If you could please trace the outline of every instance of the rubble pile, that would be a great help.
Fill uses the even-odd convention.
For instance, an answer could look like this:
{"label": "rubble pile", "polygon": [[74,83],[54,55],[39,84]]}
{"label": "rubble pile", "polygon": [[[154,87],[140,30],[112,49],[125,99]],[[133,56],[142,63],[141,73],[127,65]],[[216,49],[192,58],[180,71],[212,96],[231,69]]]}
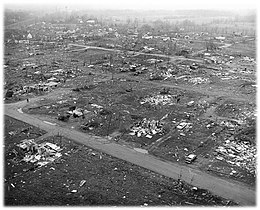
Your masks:
{"label": "rubble pile", "polygon": [[240,124],[240,122],[233,119],[232,121],[230,120],[224,120],[219,123],[220,126],[224,126],[230,129],[231,130],[235,129],[238,125],[239,122]]}
{"label": "rubble pile", "polygon": [[164,77],[164,80],[166,80],[173,77],[174,70],[169,68],[168,70],[167,68],[167,71],[162,72],[162,76]]}
{"label": "rubble pile", "polygon": [[243,57],[243,58],[242,62],[246,62],[250,63],[251,62],[256,63],[255,59],[251,58],[247,56]]}
{"label": "rubble pile", "polygon": [[96,108],[101,109],[103,108],[103,106],[95,104],[91,104],[91,106]]}
{"label": "rubble pile", "polygon": [[200,100],[197,102],[197,106],[201,108],[206,108],[210,106],[209,102],[205,100]]}
{"label": "rubble pile", "polygon": [[157,134],[161,134],[163,131],[163,124],[161,121],[157,120],[149,120],[145,118],[144,119],[135,124],[131,129],[131,132],[128,134],[131,135],[137,135],[135,136],[140,137],[144,136],[148,138],[152,138],[153,135]]}
{"label": "rubble pile", "polygon": [[[234,124],[235,121],[235,124],[243,125],[247,124],[248,120],[255,120],[256,118],[256,112],[252,110],[249,108],[246,107],[244,108],[235,109],[235,108],[228,112],[226,108],[226,110],[222,108],[217,111],[223,115],[233,114],[234,118],[228,122],[223,121],[220,125],[224,125],[228,127],[233,127],[229,124]],[[236,126],[234,125],[233,125],[234,128]]]}
{"label": "rubble pile", "polygon": [[147,62],[151,64],[153,64],[163,62],[163,60],[161,59],[157,59],[153,58],[151,59],[147,59]]}
{"label": "rubble pile", "polygon": [[192,123],[189,123],[183,120],[181,122],[180,121],[176,127],[178,130],[179,131],[179,135],[183,136],[187,136],[186,135],[185,133],[190,131],[192,127]]}
{"label": "rubble pile", "polygon": [[206,78],[197,77],[189,79],[189,82],[196,84],[207,83],[209,80]]}
{"label": "rubble pile", "polygon": [[185,130],[183,129],[187,130],[193,127],[192,126],[191,124],[193,123],[184,122],[186,121],[181,121],[177,126],[176,128],[179,130]]}
{"label": "rubble pile", "polygon": [[82,116],[83,116],[84,112],[85,111],[81,108],[77,108],[72,111],[67,111],[68,114],[79,117]]}
{"label": "rubble pile", "polygon": [[56,160],[57,159],[63,155],[60,152],[62,149],[58,146],[54,144],[49,142],[45,142],[38,144],[33,140],[35,139],[26,139],[17,145],[17,146],[21,148],[24,152],[25,150],[25,155],[23,159],[22,160],[26,162],[37,163],[40,167],[45,165]]}
{"label": "rubble pile", "polygon": [[224,160],[229,163],[240,167],[246,169],[251,173],[255,173],[256,167],[256,147],[252,145],[249,142],[245,141],[238,142],[236,141],[226,140],[222,146],[218,146],[216,150],[217,154],[219,155],[215,158],[219,160]]}
{"label": "rubble pile", "polygon": [[170,69],[166,70],[168,71],[156,72],[150,73],[150,75],[149,79],[152,80],[166,80],[173,77],[172,72],[172,70]]}
{"label": "rubble pile", "polygon": [[150,73],[149,79],[152,80],[163,80],[164,78],[162,74],[163,73],[159,73],[155,72],[157,73]]}
{"label": "rubble pile", "polygon": [[148,103],[152,105],[164,105],[169,104],[167,105],[172,105],[174,104],[173,101],[176,97],[177,96],[169,95],[156,95],[154,96],[145,98],[139,103],[143,104]]}
{"label": "rubble pile", "polygon": [[246,122],[247,119],[256,119],[256,112],[254,111],[252,111],[248,109],[243,109],[243,111],[240,111],[242,109],[239,109],[238,117],[241,121]]}

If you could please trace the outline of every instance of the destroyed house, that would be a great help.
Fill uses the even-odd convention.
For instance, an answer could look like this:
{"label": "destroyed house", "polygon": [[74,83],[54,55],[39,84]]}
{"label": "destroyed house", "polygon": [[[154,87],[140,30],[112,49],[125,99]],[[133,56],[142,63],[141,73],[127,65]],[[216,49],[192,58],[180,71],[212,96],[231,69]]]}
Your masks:
{"label": "destroyed house", "polygon": [[42,85],[32,85],[28,86],[24,86],[23,88],[23,92],[30,93],[40,91],[48,91],[49,89],[49,88]]}
{"label": "destroyed house", "polygon": [[56,88],[58,85],[58,83],[56,82],[50,81],[52,82],[47,83],[43,83],[39,84],[31,85],[24,86],[22,89],[22,91],[28,93],[42,91],[48,91],[52,88]]}

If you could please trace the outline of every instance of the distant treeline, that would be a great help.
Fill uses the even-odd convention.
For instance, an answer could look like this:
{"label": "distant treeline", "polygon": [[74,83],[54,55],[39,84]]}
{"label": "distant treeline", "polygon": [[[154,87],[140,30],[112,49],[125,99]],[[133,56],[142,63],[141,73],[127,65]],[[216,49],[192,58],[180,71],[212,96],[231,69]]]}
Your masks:
{"label": "distant treeline", "polygon": [[32,18],[31,14],[27,11],[13,11],[9,9],[6,9],[4,12],[4,25],[6,26],[11,24],[15,24],[15,23],[23,21],[27,19]]}

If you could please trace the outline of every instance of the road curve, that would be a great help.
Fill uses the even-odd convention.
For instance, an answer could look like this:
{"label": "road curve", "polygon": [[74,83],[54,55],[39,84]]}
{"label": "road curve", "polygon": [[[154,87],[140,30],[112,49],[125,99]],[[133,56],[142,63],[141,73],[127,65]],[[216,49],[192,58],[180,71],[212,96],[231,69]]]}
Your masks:
{"label": "road curve", "polygon": [[48,122],[53,123],[57,125],[45,123],[46,117],[42,118],[39,116],[31,115],[19,112],[18,109],[26,105],[26,102],[17,102],[19,103],[7,104],[5,106],[4,113],[9,116],[35,126],[46,131],[50,134],[56,135],[59,134],[77,142],[98,150],[115,157],[127,161],[163,175],[175,179],[181,178],[184,181],[198,187],[209,190],[213,194],[232,200],[243,206],[256,206],[256,199],[255,190],[243,183],[222,179],[195,169],[190,168],[185,165],[181,165],[167,161],[162,160],[151,155],[138,152],[128,147],[121,145],[102,137],[88,135],[84,133],[75,130],[62,127],[52,119],[48,119]]}
{"label": "road curve", "polygon": [[130,53],[136,55],[141,55],[154,56],[158,57],[165,58],[184,60],[189,60],[197,62],[202,62],[201,59],[192,59],[186,58],[182,56],[176,56],[178,55],[171,56],[163,54],[151,53],[140,52],[131,50],[125,50],[110,48],[99,47],[95,46],[85,45],[69,43],[68,45],[71,46],[81,47],[83,48],[69,51],[70,52],[82,51],[83,50],[93,49],[106,51],[117,52],[125,52]]}

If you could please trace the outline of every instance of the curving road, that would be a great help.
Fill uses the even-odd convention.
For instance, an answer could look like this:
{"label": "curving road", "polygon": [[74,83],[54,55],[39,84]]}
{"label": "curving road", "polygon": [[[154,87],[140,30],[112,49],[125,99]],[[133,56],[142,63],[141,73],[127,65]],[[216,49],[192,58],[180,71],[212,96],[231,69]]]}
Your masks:
{"label": "curving road", "polygon": [[[11,104],[5,104],[4,113],[9,116],[40,128],[48,132],[49,135],[55,135],[59,134],[77,142],[98,150],[115,157],[127,161],[163,175],[175,179],[181,178],[184,181],[198,187],[209,190],[213,194],[232,200],[243,206],[252,206],[256,205],[256,197],[255,190],[245,184],[234,181],[222,179],[195,169],[193,169],[185,165],[182,165],[162,160],[151,155],[141,153],[133,149],[116,143],[105,138],[90,135],[59,125],[59,122],[46,116],[41,116],[31,115],[21,112],[22,108],[27,105],[26,100]],[[32,102],[39,100],[41,97],[31,99]]]}
{"label": "curving road", "polygon": [[177,59],[181,61],[184,60],[188,60],[201,63],[204,60],[200,59],[196,59],[186,58],[182,56],[171,56],[163,54],[152,53],[138,52],[139,51],[125,50],[113,49],[101,47],[85,45],[69,43],[68,45],[71,46],[82,47],[82,48],[69,51],[67,52],[73,52],[82,51],[90,49],[102,50],[104,51],[119,52],[123,52],[132,53],[134,55],[141,55],[154,56],[164,58],[170,58],[172,60],[177,60]]}

